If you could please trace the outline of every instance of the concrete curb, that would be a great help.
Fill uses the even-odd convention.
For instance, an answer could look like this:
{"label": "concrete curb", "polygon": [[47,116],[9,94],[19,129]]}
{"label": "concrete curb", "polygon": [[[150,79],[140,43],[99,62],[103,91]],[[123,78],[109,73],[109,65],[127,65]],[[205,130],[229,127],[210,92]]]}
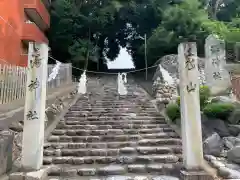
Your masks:
{"label": "concrete curb", "polygon": [[46,140],[50,134],[56,127],[59,122],[65,115],[69,110],[69,108],[75,104],[76,104],[76,103],[80,96],[78,93],[73,99],[73,100],[69,102],[67,107],[61,112],[59,116],[55,117],[55,119],[53,121],[45,131],[44,139],[46,142]]}
{"label": "concrete curb", "polygon": [[[1,120],[5,118],[12,117],[10,116],[24,109],[24,104],[23,106],[12,110],[8,112],[2,113],[0,115],[1,118],[0,119]],[[71,85],[71,87],[67,87],[69,88],[63,90],[63,91],[52,93],[48,95],[47,96],[47,101],[52,99],[60,95],[61,94],[62,94],[68,91],[71,91],[72,87],[73,89],[75,85],[76,84]]]}
{"label": "concrete curb", "polygon": [[[18,121],[23,121],[24,115],[24,106],[23,106],[21,107],[20,107],[4,114],[6,116],[1,117],[0,120],[0,130],[7,128],[12,123]],[[55,93],[50,94],[48,95],[46,103],[47,103],[47,106],[51,104],[54,99],[59,96],[65,96],[63,95],[69,93],[75,89],[75,84],[69,87]]]}

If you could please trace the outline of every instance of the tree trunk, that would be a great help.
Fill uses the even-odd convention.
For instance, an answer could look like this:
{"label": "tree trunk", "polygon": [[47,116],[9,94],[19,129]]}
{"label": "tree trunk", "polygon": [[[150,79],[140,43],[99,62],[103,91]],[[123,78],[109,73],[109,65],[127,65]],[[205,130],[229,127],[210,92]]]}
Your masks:
{"label": "tree trunk", "polygon": [[88,65],[90,52],[90,46],[89,48],[90,43],[91,31],[90,27],[89,26],[89,31],[88,44],[86,58],[84,70],[87,70],[88,69]]}
{"label": "tree trunk", "polygon": [[104,58],[103,54],[104,48],[104,46],[105,36],[101,36],[99,40],[99,46],[98,44],[99,48],[99,53],[98,66],[98,70],[101,71],[105,68],[103,68]]}

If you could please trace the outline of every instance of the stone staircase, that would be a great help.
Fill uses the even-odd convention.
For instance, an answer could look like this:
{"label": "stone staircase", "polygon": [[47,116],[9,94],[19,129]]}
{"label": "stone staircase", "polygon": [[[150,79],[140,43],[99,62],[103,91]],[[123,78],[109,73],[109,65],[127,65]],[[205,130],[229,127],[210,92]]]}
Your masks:
{"label": "stone staircase", "polygon": [[145,179],[164,180],[178,180],[182,166],[182,157],[181,140],[177,134],[167,125],[164,119],[156,110],[143,90],[132,79],[128,83],[128,95],[120,98],[117,93],[116,77],[112,76],[102,77],[99,79],[91,78],[88,82],[88,94],[79,98],[75,105],[73,105],[65,116],[59,123],[46,142],[44,148],[44,166],[51,166],[48,176],[49,180],[53,180],[102,179],[113,179],[118,180],[132,179],[141,180]]}

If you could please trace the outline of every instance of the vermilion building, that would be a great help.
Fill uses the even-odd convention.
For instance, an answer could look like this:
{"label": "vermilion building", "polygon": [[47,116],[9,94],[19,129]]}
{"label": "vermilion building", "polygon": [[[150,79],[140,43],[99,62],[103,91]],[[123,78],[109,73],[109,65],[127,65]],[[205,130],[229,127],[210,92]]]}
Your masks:
{"label": "vermilion building", "polygon": [[37,42],[41,42],[48,43],[48,39],[45,35],[50,26],[50,16],[48,10],[50,6],[50,0],[0,0],[0,63],[3,63],[3,61],[20,66],[26,66],[27,64],[28,42],[32,41]]}

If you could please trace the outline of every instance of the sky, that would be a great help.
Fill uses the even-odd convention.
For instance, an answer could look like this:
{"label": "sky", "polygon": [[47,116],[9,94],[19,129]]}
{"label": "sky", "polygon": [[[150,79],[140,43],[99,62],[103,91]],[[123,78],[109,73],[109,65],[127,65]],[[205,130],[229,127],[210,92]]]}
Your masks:
{"label": "sky", "polygon": [[116,59],[117,60],[112,61],[108,61],[108,63],[107,64],[109,69],[125,69],[134,68],[134,65],[132,61],[132,58],[128,53],[126,49],[127,48],[121,48],[119,55]]}

